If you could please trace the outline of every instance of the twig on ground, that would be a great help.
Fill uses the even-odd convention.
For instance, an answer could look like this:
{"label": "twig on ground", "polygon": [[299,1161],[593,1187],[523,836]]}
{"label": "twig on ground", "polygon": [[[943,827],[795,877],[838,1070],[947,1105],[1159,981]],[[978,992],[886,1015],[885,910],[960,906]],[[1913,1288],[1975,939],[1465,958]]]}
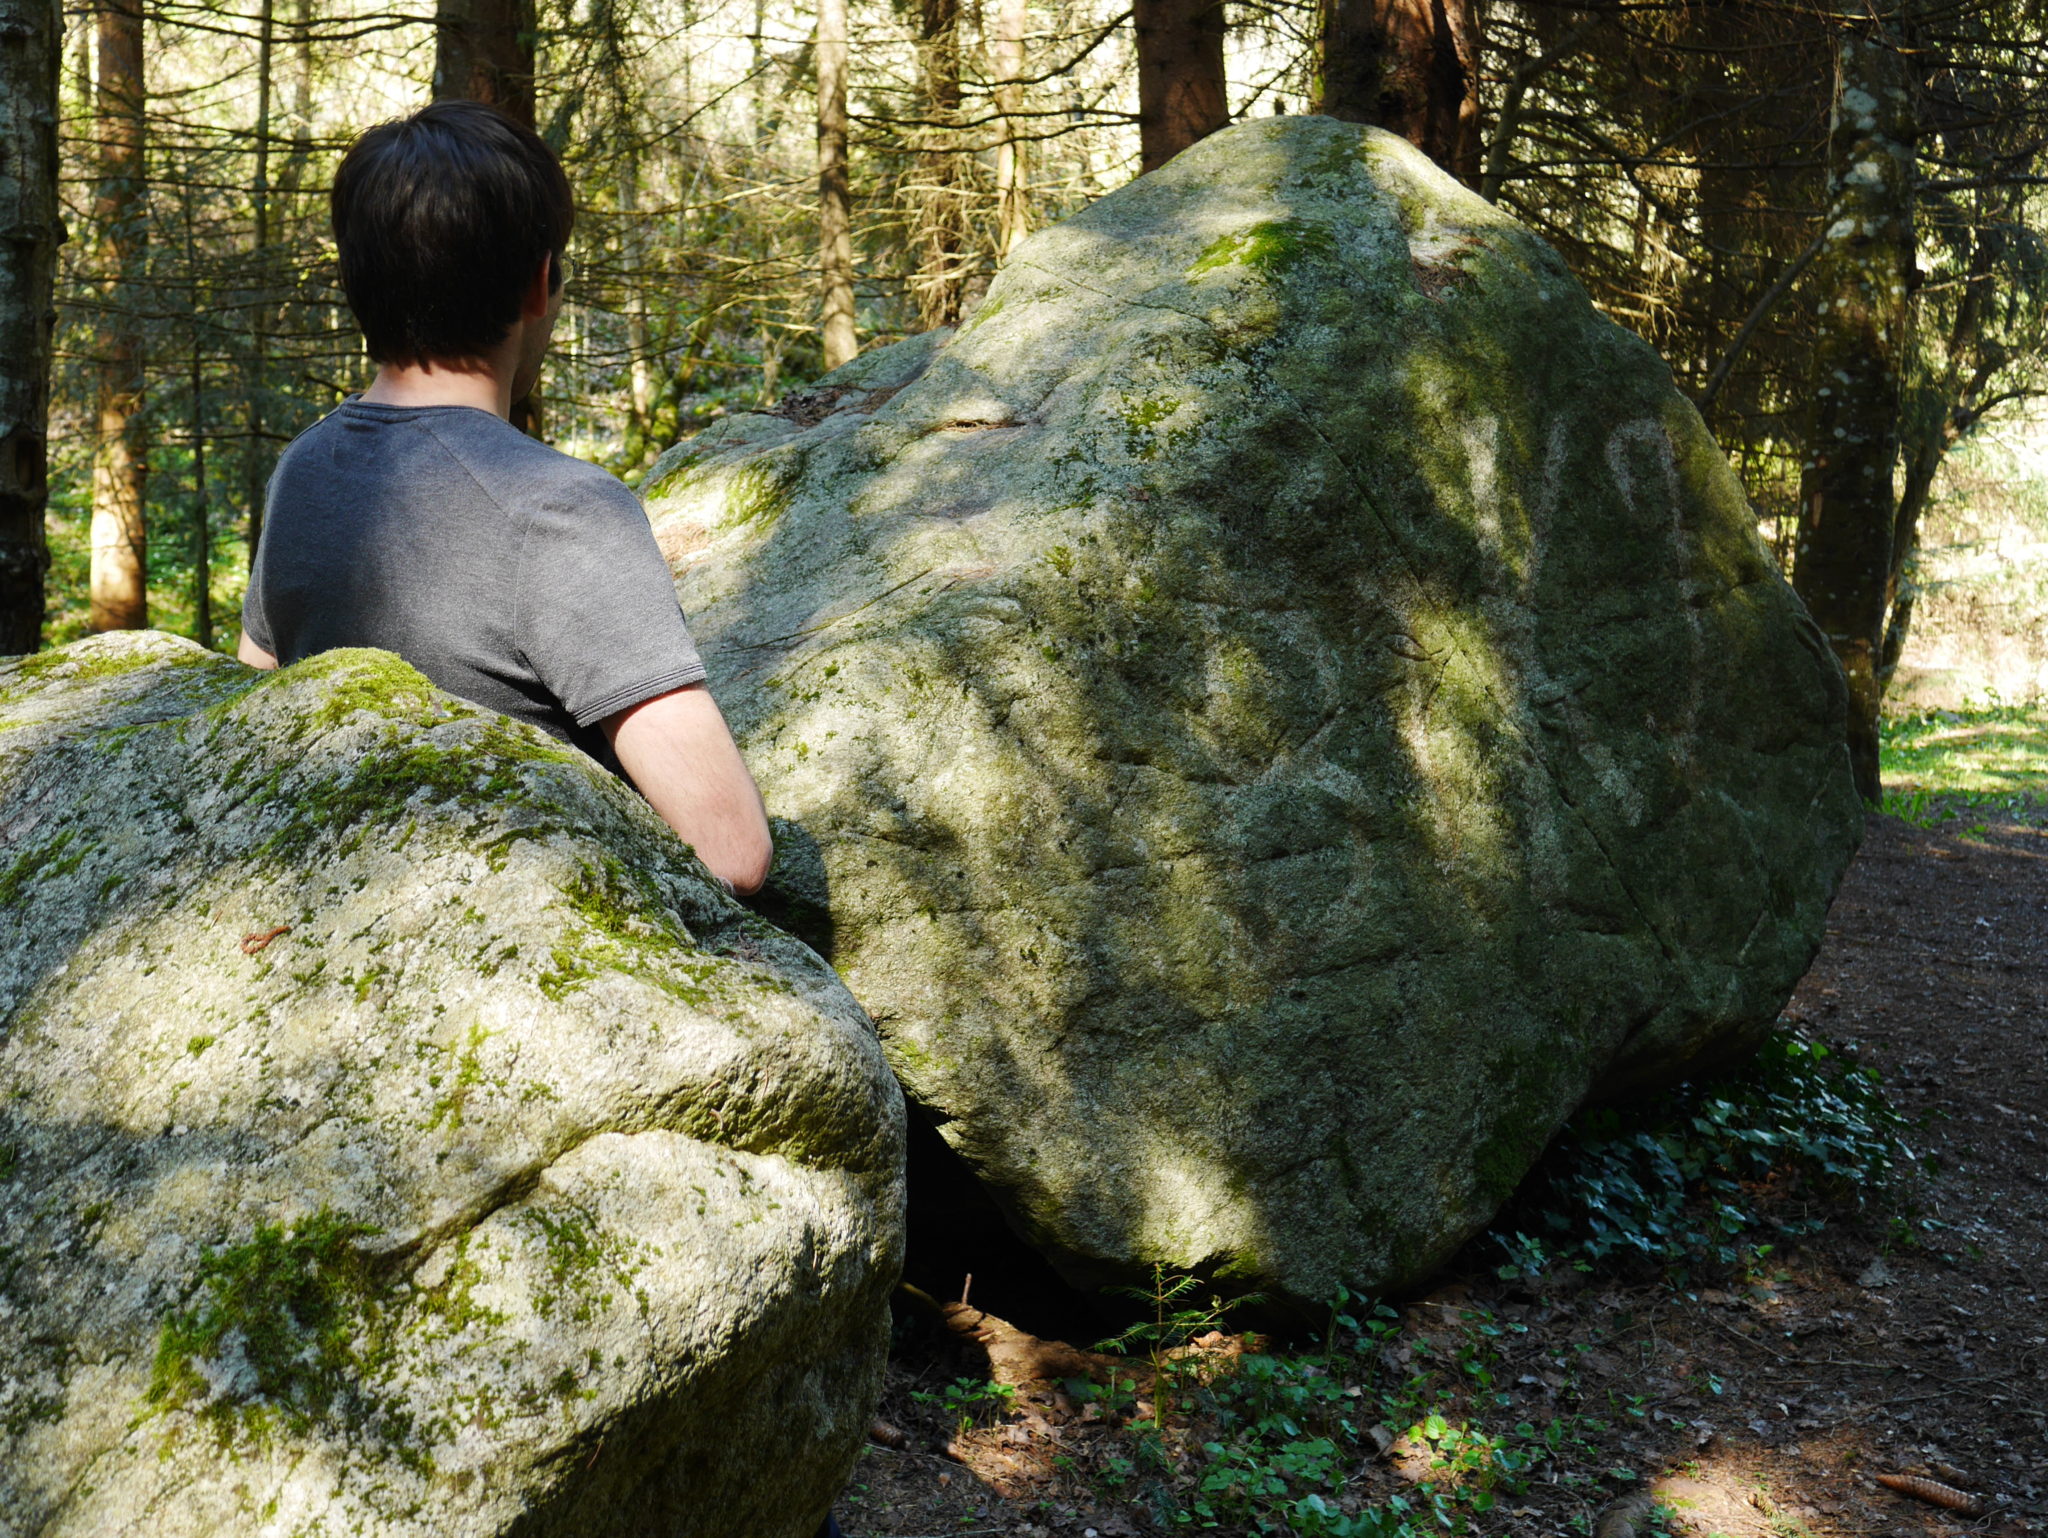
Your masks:
{"label": "twig on ground", "polygon": [[1878,1484],[1888,1489],[1967,1516],[1981,1516],[1984,1511],[1983,1503],[1975,1496],[1935,1480],[1919,1476],[1879,1474],[1875,1477]]}

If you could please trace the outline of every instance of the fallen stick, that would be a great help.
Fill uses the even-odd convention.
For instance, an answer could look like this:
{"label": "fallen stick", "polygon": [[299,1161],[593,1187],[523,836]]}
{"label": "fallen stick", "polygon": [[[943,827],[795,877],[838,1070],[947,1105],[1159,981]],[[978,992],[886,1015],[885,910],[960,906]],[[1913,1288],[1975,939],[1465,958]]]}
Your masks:
{"label": "fallen stick", "polygon": [[1875,1477],[1878,1484],[1888,1489],[1967,1516],[1981,1516],[1984,1511],[1983,1503],[1976,1496],[1929,1478],[1909,1475],[1880,1474]]}
{"label": "fallen stick", "polygon": [[965,1302],[941,1304],[939,1311],[949,1331],[985,1349],[989,1359],[991,1379],[1004,1386],[1018,1388],[1034,1383],[1055,1383],[1068,1378],[1083,1377],[1098,1381],[1111,1374],[1150,1377],[1140,1364],[1081,1350],[1061,1341],[1040,1339]]}

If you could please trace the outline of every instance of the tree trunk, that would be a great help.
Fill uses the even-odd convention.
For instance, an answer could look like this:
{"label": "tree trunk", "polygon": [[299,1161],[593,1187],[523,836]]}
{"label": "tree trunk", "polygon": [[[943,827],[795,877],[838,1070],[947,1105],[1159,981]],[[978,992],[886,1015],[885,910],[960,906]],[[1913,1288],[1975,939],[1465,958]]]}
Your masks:
{"label": "tree trunk", "polygon": [[1221,0],[1134,0],[1133,14],[1137,57],[1142,173],[1156,170],[1185,148],[1228,124],[1224,60],[1225,16]]}
{"label": "tree trunk", "polygon": [[252,571],[260,543],[270,467],[265,418],[271,322],[270,308],[273,288],[270,272],[270,157],[272,85],[274,54],[274,0],[260,0],[259,15],[257,112],[252,190],[253,253],[252,260],[256,291],[251,297],[251,369],[248,392],[248,433],[243,459],[249,561]]}
{"label": "tree trunk", "polygon": [[651,279],[646,267],[644,234],[639,211],[640,162],[637,142],[629,139],[621,158],[618,199],[621,227],[621,252],[626,270],[626,323],[629,358],[629,408],[628,459],[638,465],[653,434],[654,385],[650,351],[650,336],[646,292]]}
{"label": "tree trunk", "polygon": [[1883,635],[1876,666],[1876,683],[1880,700],[1889,687],[1909,635],[1917,592],[1913,572],[1921,517],[1931,497],[1933,482],[1953,440],[1948,414],[1944,415],[1907,453],[1905,473],[1894,521]]}
{"label": "tree trunk", "polygon": [[768,57],[765,47],[766,0],[754,0],[752,26],[749,36],[750,48],[750,124],[754,148],[758,152],[764,150],[780,117],[772,121],[768,93]]}
{"label": "tree trunk", "polygon": [[529,128],[537,126],[534,81],[537,24],[534,0],[438,0],[436,15],[436,54],[432,88],[434,99],[465,99],[481,101],[500,108]]}
{"label": "tree trunk", "polygon": [[33,652],[40,644],[44,605],[47,426],[54,315],[53,292],[58,245],[64,237],[58,209],[58,88],[64,28],[61,10],[55,0],[0,0],[0,144],[8,147],[0,159],[0,654]]}
{"label": "tree trunk", "polygon": [[996,150],[995,176],[997,200],[997,260],[1004,260],[1027,231],[1025,146],[1017,119],[1023,108],[1023,87],[1018,83],[1025,71],[1024,41],[1027,23],[1025,0],[998,0],[993,63],[998,80],[992,102],[1002,118],[1001,137]]}
{"label": "tree trunk", "polygon": [[293,72],[289,108],[291,146],[281,186],[286,192],[297,193],[303,184],[305,167],[312,150],[312,80],[314,64],[311,32],[314,19],[313,0],[296,0],[293,28]]}
{"label": "tree trunk", "polygon": [[1877,720],[1882,691],[1879,668],[1895,523],[1893,476],[1900,449],[1901,389],[1914,261],[1915,120],[1910,79],[1903,56],[1880,35],[1845,39],[1836,73],[1826,237],[1813,266],[1815,291],[1821,296],[1811,371],[1815,404],[1801,483],[1801,512],[1792,583],[1843,665],[1850,691],[1849,750],[1859,792],[1870,801],[1879,797]]}
{"label": "tree trunk", "polygon": [[[194,637],[205,648],[214,646],[210,568],[211,546],[210,505],[206,450],[204,368],[200,319],[205,309],[205,297],[199,286],[201,269],[196,238],[193,197],[183,198],[184,253],[186,270],[193,285],[190,301],[187,440],[190,448],[193,495],[191,533],[193,569],[191,591]],[[188,187],[199,180],[189,161],[185,172]]]}
{"label": "tree trunk", "polygon": [[[1579,22],[1539,56],[1526,58],[1508,77],[1502,92],[1491,141],[1485,150],[1483,168],[1476,188],[1488,203],[1498,203],[1514,159],[1514,148],[1521,129],[1529,88],[1544,75],[1577,52],[1606,19],[1597,15]],[[1471,25],[1476,39],[1479,27],[1476,0],[1472,0]],[[1326,82],[1330,44],[1326,35],[1324,46]],[[1476,144],[1472,156],[1478,158]],[[1477,122],[1475,105],[1473,121]]]}
{"label": "tree trunk", "polygon": [[1481,181],[1479,99],[1480,18],[1478,0],[1320,0],[1321,68],[1314,110],[1339,119],[1381,126],[1413,143],[1441,167],[1475,188]]}
{"label": "tree trunk", "polygon": [[[2001,346],[1985,347],[1984,308],[2002,297],[2000,258],[2003,239],[1987,239],[1981,227],[1969,236],[1970,251],[1962,293],[1950,324],[1941,376],[1930,388],[1936,393],[1930,409],[1903,413],[1914,425],[1902,446],[1904,470],[1893,530],[1884,637],[1877,670],[1880,693],[1888,691],[1909,637],[1917,592],[1913,569],[1918,550],[1920,523],[1946,455],[1993,405],[1982,394],[1997,370]],[[1975,213],[1981,224],[1996,228],[2007,220],[2017,221],[2024,190],[2017,189],[1989,210],[1980,204]]]}
{"label": "tree trunk", "polygon": [[848,159],[848,116],[847,93],[848,41],[846,0],[820,0],[817,33],[818,143],[820,204],[821,328],[824,367],[828,372],[850,362],[857,353],[851,236],[851,204]]}
{"label": "tree trunk", "polygon": [[922,329],[956,325],[960,319],[965,284],[967,232],[957,151],[951,141],[962,100],[959,42],[960,0],[920,0],[923,115],[933,125],[919,131],[927,147],[919,157],[912,288]]}
{"label": "tree trunk", "polygon": [[100,331],[97,388],[98,437],[93,479],[90,584],[90,625],[99,632],[148,626],[146,523],[147,447],[143,429],[144,347],[138,315],[145,246],[144,20],[141,0],[106,0],[98,19],[98,119],[100,174],[93,219],[105,242],[104,257],[112,282]]}
{"label": "tree trunk", "polygon": [[[435,65],[432,85],[434,100],[461,99],[481,101],[501,109],[528,128],[537,127],[535,86],[537,25],[536,0],[437,0]],[[511,424],[536,439],[544,437],[544,416],[537,386],[534,392],[511,403]]]}

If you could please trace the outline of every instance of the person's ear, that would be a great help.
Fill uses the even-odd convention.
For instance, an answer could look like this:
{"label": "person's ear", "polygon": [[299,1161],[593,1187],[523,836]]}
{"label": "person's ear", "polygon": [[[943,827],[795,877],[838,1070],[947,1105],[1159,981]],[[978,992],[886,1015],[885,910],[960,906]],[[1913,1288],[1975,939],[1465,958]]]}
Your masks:
{"label": "person's ear", "polygon": [[522,318],[533,320],[539,319],[546,314],[554,291],[551,283],[553,256],[551,252],[544,256],[522,296],[521,303]]}

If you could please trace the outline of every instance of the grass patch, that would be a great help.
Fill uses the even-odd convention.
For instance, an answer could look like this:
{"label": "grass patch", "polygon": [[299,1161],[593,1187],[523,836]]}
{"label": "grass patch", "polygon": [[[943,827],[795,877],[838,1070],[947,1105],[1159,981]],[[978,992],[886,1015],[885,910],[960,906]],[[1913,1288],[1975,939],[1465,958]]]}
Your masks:
{"label": "grass patch", "polygon": [[2048,826],[2048,705],[2010,705],[1994,702],[1982,706],[1917,712],[1889,718],[1882,723],[1881,772],[1885,788],[1880,810],[1922,828],[1968,834],[1985,832],[1994,820]]}

